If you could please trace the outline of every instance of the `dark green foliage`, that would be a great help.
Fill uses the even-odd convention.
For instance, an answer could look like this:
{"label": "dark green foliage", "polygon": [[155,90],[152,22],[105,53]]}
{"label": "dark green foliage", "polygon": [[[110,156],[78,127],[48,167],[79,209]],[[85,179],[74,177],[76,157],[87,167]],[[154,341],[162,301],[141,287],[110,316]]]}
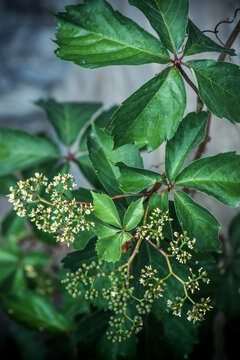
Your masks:
{"label": "dark green foliage", "polygon": [[[188,0],[129,0],[130,4],[141,10],[159,36],[159,40],[130,19],[115,11],[106,0],[85,0],[80,5],[68,5],[65,12],[57,13],[56,56],[89,69],[114,65],[139,65],[153,63],[165,65],[157,75],[144,84],[118,106],[114,105],[106,110],[100,111],[101,103],[88,103],[58,102],[54,99],[40,100],[35,103],[42,108],[54,129],[62,150],[50,139],[44,135],[34,135],[18,130],[0,127],[0,194],[8,195],[16,213],[12,210],[1,220],[0,277],[0,304],[7,318],[15,324],[9,343],[20,349],[18,358],[29,360],[35,350],[37,359],[53,358],[118,360],[123,359],[201,359],[208,354],[211,359],[211,343],[219,316],[223,316],[227,329],[235,318],[240,321],[240,264],[239,255],[240,233],[240,216],[236,216],[230,224],[228,238],[219,240],[220,225],[215,217],[191,197],[193,189],[211,196],[228,206],[237,207],[240,200],[240,156],[233,151],[201,158],[184,165],[196,147],[206,138],[211,114],[226,118],[233,123],[239,122],[240,105],[239,101],[240,75],[238,65],[206,59],[185,61],[183,57],[211,51],[235,56],[235,51],[218,45],[197,28],[188,17]],[[166,140],[164,173],[145,169],[140,151],[154,151]],[[184,67],[191,69],[197,88],[187,79],[199,96],[197,111],[184,115],[187,104]],[[91,190],[79,187],[78,174],[74,185],[71,162],[76,164],[91,186]],[[3,348],[3,357],[13,355],[7,341]]]}

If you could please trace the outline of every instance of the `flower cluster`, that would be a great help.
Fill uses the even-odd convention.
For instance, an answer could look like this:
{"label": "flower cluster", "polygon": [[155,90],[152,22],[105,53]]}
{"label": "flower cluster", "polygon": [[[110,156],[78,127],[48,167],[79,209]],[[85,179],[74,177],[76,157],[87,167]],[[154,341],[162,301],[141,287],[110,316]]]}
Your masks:
{"label": "flower cluster", "polygon": [[162,211],[158,208],[157,208],[149,215],[150,223],[137,228],[136,237],[137,238],[142,237],[146,239],[144,240],[152,240],[150,239],[156,240],[158,244],[160,240],[164,238],[163,233],[163,228],[166,222],[171,221],[173,220],[169,217],[169,211],[164,212]]}
{"label": "flower cluster", "polygon": [[185,298],[177,297],[176,298],[176,302],[174,302],[169,299],[167,302],[168,307],[172,310],[173,315],[175,315],[181,317],[182,313],[182,308],[185,301]]}
{"label": "flower cluster", "polygon": [[201,299],[201,303],[195,303],[192,308],[192,309],[187,312],[187,318],[189,321],[193,321],[194,324],[197,321],[203,321],[205,316],[206,312],[211,310],[212,308],[212,306],[210,304],[210,299],[209,297],[205,299],[203,298]]}
{"label": "flower cluster", "polygon": [[[16,188],[11,187],[10,189],[9,202],[13,203],[14,208],[19,216],[23,216],[28,215],[31,222],[34,222],[39,230],[50,233],[57,233],[56,240],[62,242],[66,242],[68,245],[74,241],[75,235],[81,231],[90,230],[90,227],[95,224],[86,220],[86,215],[89,215],[93,210],[93,204],[78,204],[75,198],[70,199],[67,195],[65,191],[72,191],[75,186],[73,177],[69,174],[59,174],[53,178],[53,181],[48,183],[48,179],[42,174],[36,173],[35,176],[25,181],[20,180],[17,184]],[[46,200],[44,194],[50,198],[50,201]]]}
{"label": "flower cluster", "polygon": [[[108,309],[113,312],[114,315],[110,316],[109,325],[112,329],[106,332],[108,338],[114,342],[120,342],[130,337],[133,333],[137,333],[142,329],[143,323],[142,315],[150,312],[154,297],[156,297],[158,291],[153,287],[149,286],[149,290],[145,292],[143,298],[139,299],[135,296],[134,291],[135,290],[131,283],[133,276],[129,276],[127,267],[125,266],[110,272],[104,272],[102,267],[103,263],[101,262],[97,263],[94,261],[88,265],[84,264],[74,273],[68,273],[66,278],[61,282],[66,283],[66,288],[70,294],[74,297],[82,294],[81,287],[85,289],[85,299],[90,300],[100,296],[105,300],[106,300]],[[95,282],[97,279],[107,277],[108,281],[104,281],[105,287],[101,287],[101,291],[98,291],[95,287]],[[132,317],[128,306],[131,301],[134,301],[136,306],[136,310],[139,314]],[[143,272],[144,277],[146,273]]]}
{"label": "flower cluster", "polygon": [[187,247],[192,250],[194,245],[196,241],[196,240],[194,237],[192,240],[187,236],[187,232],[182,233],[184,234],[179,234],[178,232],[174,232],[174,235],[176,239],[170,242],[170,249],[173,255],[176,255],[176,259],[181,263],[186,263],[188,259],[189,260],[190,260],[192,256],[191,253],[190,253],[183,248],[187,246]]}
{"label": "flower cluster", "polygon": [[207,276],[207,272],[201,267],[198,271],[198,275],[194,274],[191,268],[189,268],[189,270],[191,274],[192,275],[188,277],[188,281],[185,283],[187,290],[190,290],[193,294],[195,291],[196,290],[200,290],[199,283],[200,280],[208,284],[210,281],[209,277],[208,279]]}
{"label": "flower cluster", "polygon": [[197,303],[189,296],[188,291],[190,290],[192,294],[196,290],[200,290],[199,281],[201,280],[208,284],[210,280],[207,277],[207,272],[200,268],[197,275],[192,272],[194,271],[190,268],[189,270],[191,275],[188,277],[188,281],[181,280],[184,288],[185,297],[176,297],[176,302],[169,300],[167,302],[168,307],[171,309],[173,314],[177,316],[181,317],[182,313],[182,309],[185,302],[188,298],[193,305],[192,309],[187,311],[187,318],[189,321],[193,321],[193,323],[204,320],[204,317],[207,311],[208,311],[212,308],[209,303],[210,303],[210,298],[204,299],[201,300],[201,303]]}
{"label": "flower cluster", "polygon": [[24,181],[22,180],[18,181],[16,188],[15,189],[12,185],[10,188],[10,194],[8,195],[10,204],[11,203],[13,203],[14,209],[17,213],[18,216],[23,217],[27,214],[27,204],[32,203],[36,195],[40,190],[42,186],[47,186],[48,184],[47,182],[48,180],[43,174],[35,173],[35,177],[31,177],[31,178]]}
{"label": "flower cluster", "polygon": [[146,287],[146,291],[145,294],[154,298],[162,297],[163,296],[162,292],[164,291],[164,286],[166,286],[166,285],[163,280],[156,276],[157,272],[156,268],[153,270],[151,265],[149,265],[144,267],[141,271],[141,276],[140,280],[139,280],[142,285]]}

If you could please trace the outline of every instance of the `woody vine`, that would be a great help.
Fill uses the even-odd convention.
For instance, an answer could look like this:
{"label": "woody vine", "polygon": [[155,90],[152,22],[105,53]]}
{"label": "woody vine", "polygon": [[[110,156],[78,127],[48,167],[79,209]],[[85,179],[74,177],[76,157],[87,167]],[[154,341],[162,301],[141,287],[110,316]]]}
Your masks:
{"label": "woody vine", "polygon": [[[205,193],[227,206],[238,206],[240,199],[240,156],[233,151],[202,158],[209,135],[210,122],[212,115],[225,118],[233,123],[240,122],[239,113],[240,70],[238,66],[224,61],[227,55],[235,56],[235,51],[231,47],[240,31],[240,23],[238,22],[225,46],[219,45],[198,29],[188,17],[188,0],[182,0],[177,3],[163,0],[129,0],[130,4],[141,10],[157,33],[158,39],[147,32],[134,22],[113,9],[106,0],[85,0],[83,4],[67,6],[65,12],[54,14],[57,21],[56,54],[60,59],[71,61],[84,68],[93,68],[116,65],[139,65],[151,63],[165,64],[166,68],[136,91],[117,108],[107,112],[87,127],[80,140],[79,151],[88,152],[83,156],[69,152],[65,159],[76,162],[95,188],[92,192],[79,190],[71,174],[60,172],[49,180],[44,173],[38,173],[10,188],[9,200],[20,217],[27,216],[39,231],[56,234],[56,241],[71,246],[78,237],[82,254],[77,261],[78,267],[72,265],[74,252],[67,255],[63,262],[65,267],[70,269],[63,281],[72,297],[82,297],[96,306],[109,312],[109,326],[106,337],[114,342],[120,342],[138,333],[143,327],[145,315],[151,312],[170,312],[179,317],[184,316],[194,323],[203,320],[212,306],[210,297],[198,295],[201,284],[208,284],[209,280],[203,265],[207,265],[212,253],[221,251],[219,236],[220,225],[213,215],[189,196],[191,189]],[[81,110],[77,119],[72,114],[72,131],[69,135],[64,132],[64,115],[56,115],[65,108],[53,100],[39,100],[38,105],[43,108],[63,143],[69,146],[76,140],[74,127],[81,117]],[[166,141],[165,170],[163,174],[144,169],[141,157],[141,150],[153,151],[159,146]],[[184,79],[197,95],[197,110],[184,116],[187,103]],[[216,52],[221,54],[218,60],[187,60],[188,56],[205,52]],[[189,154],[198,146],[194,161],[182,168]],[[191,71],[193,80],[185,73],[184,67]],[[92,108],[91,115],[99,107]],[[168,196],[173,193],[173,202]]]}

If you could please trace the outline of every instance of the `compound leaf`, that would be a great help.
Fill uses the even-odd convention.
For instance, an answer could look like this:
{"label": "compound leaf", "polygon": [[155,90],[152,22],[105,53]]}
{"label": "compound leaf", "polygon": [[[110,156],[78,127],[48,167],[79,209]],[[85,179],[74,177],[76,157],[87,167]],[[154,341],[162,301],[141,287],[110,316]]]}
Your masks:
{"label": "compound leaf", "polygon": [[84,155],[76,157],[75,161],[77,164],[82,173],[89,182],[97,189],[104,189],[104,188],[97,176],[94,169],[89,157],[89,155]]}
{"label": "compound leaf", "polygon": [[207,157],[199,159],[189,164],[177,177],[175,183],[176,186],[184,186],[196,189],[214,197],[225,205],[236,207],[240,200],[240,155],[236,155],[235,152],[228,152],[226,153],[222,153],[215,156]]}
{"label": "compound leaf", "polygon": [[58,102],[50,98],[46,100],[40,100],[35,103],[45,110],[48,119],[54,128],[61,141],[67,146],[72,145],[76,140],[81,130],[86,123],[90,120],[93,115],[102,105],[101,103],[93,103],[61,102],[63,103]]}
{"label": "compound leaf", "polygon": [[176,212],[178,219],[183,231],[187,231],[189,238],[196,238],[196,243],[194,247],[197,251],[203,252],[210,251],[218,251],[220,246],[218,238],[220,227],[219,223],[216,219],[209,211],[193,201],[191,197],[182,191],[178,191],[174,193],[174,203]]}
{"label": "compound leaf", "polygon": [[189,20],[188,25],[188,39],[184,49],[184,56],[194,55],[195,54],[205,52],[215,52],[226,53],[232,56],[236,55],[235,50],[231,49],[227,49],[222,46],[221,46],[212,40],[208,37],[199,29],[197,27],[191,20]]}
{"label": "compound leaf", "polygon": [[153,185],[158,181],[166,182],[165,181],[165,179],[159,174],[149,170],[131,167],[129,167],[122,163],[117,163],[118,166],[121,174],[118,180],[119,182],[120,188],[123,192],[136,194],[140,192],[142,190],[148,187]]}
{"label": "compound leaf", "polygon": [[172,139],[168,141],[166,145],[165,160],[166,173],[169,180],[172,181],[176,177],[184,162],[190,153],[205,137],[208,114],[207,112],[202,112],[198,113],[192,112],[187,115],[180,124],[178,129],[176,133]]}
{"label": "compound leaf", "polygon": [[65,8],[66,12],[56,14],[57,26],[58,33],[56,34],[57,40],[55,41],[59,47],[55,52],[57,56],[64,60],[71,61],[82,67],[90,68],[94,68],[112,65],[137,65],[150,63],[154,62],[163,64],[170,61],[168,53],[159,40],[140,27],[132,20],[113,10],[109,3],[104,0],[86,0],[83,4],[68,6]]}
{"label": "compound leaf", "polygon": [[170,0],[129,0],[130,4],[135,6],[139,8],[145,15],[158,35],[163,44],[172,52],[176,54],[178,50],[184,41],[188,19],[188,0],[168,1]]}
{"label": "compound leaf", "polygon": [[15,294],[10,297],[6,298],[4,302],[5,308],[8,309],[8,313],[13,319],[22,324],[35,330],[46,331],[44,332],[55,334],[63,332],[68,332],[72,329],[72,325],[51,303],[48,299],[37,294],[29,291]]}
{"label": "compound leaf", "polygon": [[7,175],[17,171],[25,169],[35,164],[43,163],[47,160],[56,159],[60,157],[59,151],[55,144],[49,140],[28,133],[20,130],[14,130],[2,127],[0,127],[0,176]]}
{"label": "compound leaf", "polygon": [[126,100],[122,104],[113,116],[113,128],[112,132],[116,147],[126,144],[135,142],[137,147],[140,148],[146,145],[149,152],[159,147],[164,141],[173,137],[178,127],[184,113],[186,105],[186,96],[184,84],[178,69],[169,67],[161,72],[160,74],[146,83]]}
{"label": "compound leaf", "polygon": [[[95,126],[99,128],[103,128],[109,130],[110,128],[111,116],[112,118],[113,113],[117,110],[118,106],[115,105],[113,106],[107,110],[105,110],[102,112],[100,114],[94,121]],[[87,145],[87,139],[91,132],[91,123],[84,132],[82,136],[80,141],[78,150],[81,152],[83,151],[87,151],[88,150]]]}
{"label": "compound leaf", "polygon": [[131,230],[137,226],[141,220],[144,212],[143,203],[143,198],[131,203],[128,208],[124,216],[123,223],[124,228],[128,231]]}
{"label": "compound leaf", "polygon": [[226,118],[233,123],[240,122],[239,111],[240,113],[240,104],[239,100],[240,96],[240,68],[236,65],[224,62],[217,62],[213,60],[196,60],[188,62],[190,64],[198,83],[200,98],[206,105],[213,114],[221,118],[225,117]]}
{"label": "compound leaf", "polygon": [[118,212],[115,205],[113,201],[108,195],[104,194],[100,194],[92,192],[91,191],[93,198],[94,210],[94,214],[101,220],[118,228],[121,228],[121,223]]}
{"label": "compound leaf", "polygon": [[114,263],[118,261],[120,259],[122,251],[122,246],[125,242],[130,240],[132,236],[131,235],[130,233],[124,233],[120,232],[115,234],[106,236],[98,239],[96,246],[96,250],[100,260],[104,260],[108,262],[112,262]]}
{"label": "compound leaf", "polygon": [[93,166],[96,174],[108,193],[111,195],[115,195],[121,192],[119,188],[118,177],[119,179],[120,173],[119,168],[115,164],[119,162],[122,162],[129,166],[142,167],[142,160],[139,152],[134,145],[130,144],[122,146],[115,150],[113,150],[114,144],[113,139],[109,133],[105,129],[100,129],[93,124],[91,133],[88,139],[89,156]]}

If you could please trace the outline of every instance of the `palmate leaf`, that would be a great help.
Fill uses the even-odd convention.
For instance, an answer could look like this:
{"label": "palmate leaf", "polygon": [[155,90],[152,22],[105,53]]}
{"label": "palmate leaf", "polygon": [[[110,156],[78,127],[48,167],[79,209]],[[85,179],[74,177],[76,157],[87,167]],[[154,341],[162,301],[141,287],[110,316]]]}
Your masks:
{"label": "palmate leaf", "polygon": [[27,231],[26,224],[27,217],[19,217],[14,210],[10,210],[5,216],[2,220],[1,225],[1,234],[6,240],[10,240],[11,244],[14,248],[17,248],[17,240],[19,240],[25,237],[29,234],[29,231]]}
{"label": "palmate leaf", "polygon": [[165,166],[167,177],[171,182],[176,177],[183,164],[190,153],[205,137],[206,129],[208,114],[207,112],[202,112],[198,113],[192,112],[187,115],[180,124],[179,128],[173,138],[167,142],[166,146],[165,157]]}
{"label": "palmate leaf", "polygon": [[189,164],[178,176],[175,182],[175,186],[184,186],[198,190],[214,197],[225,205],[236,207],[240,201],[240,155],[236,155],[235,152],[229,152],[225,153],[222,153],[215,156],[207,157],[199,159]]}
{"label": "palmate leaf", "polygon": [[119,168],[115,164],[119,162],[122,162],[129,166],[142,167],[142,160],[139,152],[134,145],[130,144],[122,146],[119,149],[113,150],[114,144],[113,139],[109,133],[103,129],[99,129],[93,123],[91,133],[88,139],[89,156],[96,174],[106,190],[110,195],[115,195],[121,192],[118,181],[120,174]]}
{"label": "palmate leaf", "polygon": [[144,14],[148,19],[152,26],[159,36],[159,37],[162,42],[171,52],[176,54],[178,50],[182,44],[184,40],[188,18],[188,0],[168,1],[170,0],[129,0],[129,3],[139,8]]}
{"label": "palmate leaf", "polygon": [[186,56],[193,55],[198,53],[207,52],[215,52],[226,53],[232,56],[236,55],[235,50],[231,49],[227,49],[222,46],[221,46],[212,40],[208,37],[200,30],[197,27],[190,19],[188,22],[188,38],[187,42],[185,46],[183,55]]}
{"label": "palmate leaf", "polygon": [[13,172],[25,169],[35,164],[43,163],[47,160],[58,159],[60,155],[59,151],[55,144],[49,140],[30,134],[20,130],[14,130],[2,127],[0,127],[0,176],[11,174]]}
{"label": "palmate leaf", "polygon": [[228,232],[230,240],[230,243],[234,250],[235,252],[240,246],[240,213],[238,213],[232,220],[229,226],[229,230]]}
{"label": "palmate leaf", "polygon": [[240,104],[239,100],[240,96],[240,68],[236,65],[224,62],[217,62],[213,60],[195,60],[188,62],[197,80],[201,100],[205,103],[209,110],[215,115],[221,118],[225,117],[226,118],[233,123],[240,122]]}
{"label": "palmate leaf", "polygon": [[122,246],[125,242],[130,240],[132,236],[128,233],[116,232],[116,234],[112,235],[105,236],[101,238],[98,239],[96,246],[96,250],[99,257],[99,260],[104,260],[108,262],[113,262],[113,263],[117,262],[120,258],[122,253]]}
{"label": "palmate leaf", "polygon": [[144,212],[142,201],[142,198],[130,204],[125,214],[123,221],[123,227],[115,205],[113,201],[110,197],[104,194],[99,194],[92,192],[94,208],[94,215],[105,223],[97,222],[100,220],[94,221],[95,225],[92,230],[97,235],[98,239],[96,245],[96,250],[100,260],[104,260],[108,262],[116,262],[120,259],[122,251],[122,246],[125,242],[130,240],[132,236],[128,231],[136,227],[141,220]]}
{"label": "palmate leaf", "polygon": [[113,10],[111,6],[104,0],[85,0],[84,4],[75,5],[66,7],[66,12],[56,14],[57,26],[58,33],[56,35],[57,39],[56,42],[59,47],[56,51],[56,55],[64,60],[72,61],[78,65],[88,68],[92,68],[101,67],[109,65],[137,65],[150,63],[154,62],[164,64],[170,61],[168,53],[159,40],[140,27],[132,20]]}
{"label": "palmate leaf", "polygon": [[22,324],[32,329],[37,330],[44,331],[52,334],[65,333],[71,331],[73,325],[54,307],[48,299],[37,294],[29,291],[15,294],[10,297],[7,297],[4,301],[4,306],[6,310],[11,309],[11,312],[8,311],[8,313],[13,319]]}
{"label": "palmate leaf", "polygon": [[183,353],[185,358],[187,358],[187,355],[192,353],[194,344],[198,343],[198,330],[197,332],[198,325],[191,322],[185,317],[183,316],[179,318],[170,314],[165,313],[162,320],[164,334],[164,338],[168,340],[167,341],[171,350],[176,357],[177,358],[182,358]]}
{"label": "palmate leaf", "polygon": [[135,142],[137,147],[140,148],[146,145],[148,151],[152,151],[159,147],[164,141],[173,137],[178,127],[184,113],[186,105],[186,98],[185,87],[181,75],[177,69],[168,67],[157,76],[146,83],[126,100],[122,104],[113,116],[113,126],[112,135],[114,136],[115,146],[118,147],[122,145]]}
{"label": "palmate leaf", "polygon": [[124,216],[123,222],[123,226],[125,230],[129,231],[136,227],[139,223],[141,220],[144,213],[143,202],[143,198],[131,203],[128,208]]}
{"label": "palmate leaf", "polygon": [[165,179],[159,174],[155,172],[149,170],[138,168],[126,166],[125,164],[121,163],[117,163],[118,168],[119,167],[121,175],[120,176],[118,180],[120,185],[120,188],[123,192],[136,194],[140,192],[142,190],[148,187],[153,185],[158,181],[165,182]]}
{"label": "palmate leaf", "polygon": [[0,177],[0,194],[4,194],[5,195],[9,194],[9,190],[10,186],[15,186],[17,182],[17,178],[12,175],[8,175]]}
{"label": "palmate leaf", "polygon": [[[109,360],[130,359],[134,359],[136,355],[137,351],[137,346],[138,340],[136,335],[134,335],[129,338],[127,338],[124,342],[118,343],[120,342],[110,343],[105,334],[101,337],[101,338],[97,345],[97,349],[100,355],[99,360]],[[106,330],[106,331],[110,331],[113,329],[109,326]]]}
{"label": "palmate leaf", "polygon": [[101,220],[105,222],[118,228],[122,227],[118,212],[116,207],[113,201],[110,197],[105,194],[99,194],[91,191],[92,197],[93,195],[94,215],[96,216]]}
{"label": "palmate leaf", "polygon": [[99,189],[104,189],[104,188],[96,174],[90,159],[89,156],[90,155],[83,155],[75,158],[75,161],[82,173],[88,181],[92,184],[94,188]]}
{"label": "palmate leaf", "polygon": [[218,239],[220,227],[220,225],[214,216],[206,209],[202,207],[191,199],[191,197],[185,193],[181,191],[174,192],[174,204],[176,212],[178,219],[183,231],[187,231],[189,238],[196,238],[196,243],[194,249],[201,252],[214,251],[218,251],[220,247],[220,243]]}
{"label": "palmate leaf", "polygon": [[54,128],[61,141],[67,146],[72,145],[76,140],[81,130],[86,123],[90,120],[93,115],[102,105],[101,103],[92,103],[62,102],[58,102],[50,98],[46,100],[40,100],[35,103],[45,110],[48,119]]}
{"label": "palmate leaf", "polygon": [[7,279],[14,273],[16,272],[17,267],[19,259],[19,258],[18,254],[8,249],[2,248],[0,250],[0,284],[2,285],[3,282]]}
{"label": "palmate leaf", "polygon": [[[102,112],[100,114],[94,121],[95,126],[96,126],[99,128],[103,128],[110,131],[110,126],[111,118],[114,112],[117,110],[118,106],[115,105],[113,106],[107,110],[105,110]],[[81,152],[83,151],[87,151],[88,150],[87,145],[87,139],[91,132],[91,123],[84,132],[82,136],[80,141],[78,150]]]}

